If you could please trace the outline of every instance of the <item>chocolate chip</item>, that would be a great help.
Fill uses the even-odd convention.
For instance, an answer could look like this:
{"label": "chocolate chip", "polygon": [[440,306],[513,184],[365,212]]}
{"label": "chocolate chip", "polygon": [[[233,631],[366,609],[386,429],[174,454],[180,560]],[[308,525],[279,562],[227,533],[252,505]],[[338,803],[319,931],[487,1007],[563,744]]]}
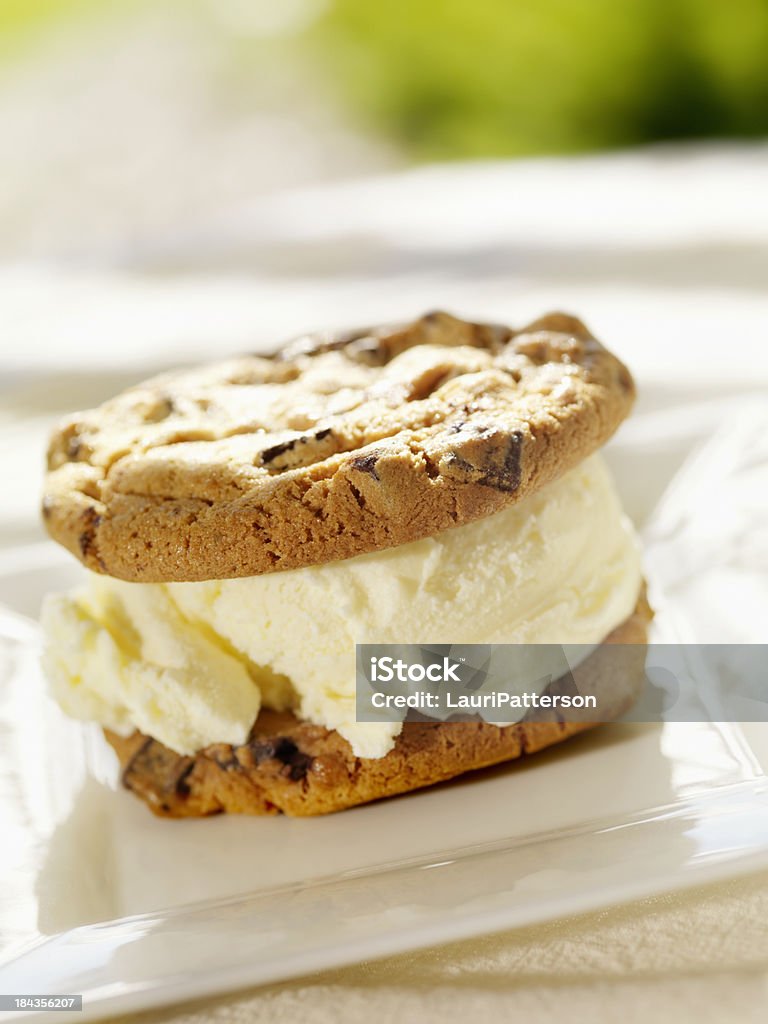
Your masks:
{"label": "chocolate chip", "polygon": [[277,737],[273,739],[252,741],[249,745],[254,759],[258,763],[271,759],[277,760],[287,767],[290,780],[299,781],[305,777],[311,766],[312,757],[299,750],[295,742],[287,737]]}
{"label": "chocolate chip", "polygon": [[178,796],[188,796],[191,790],[189,785],[186,780],[193,770],[194,766],[194,760],[190,759],[187,764],[182,764],[181,769],[175,780],[173,788]]}
{"label": "chocolate chip", "polygon": [[277,444],[265,450],[261,453],[261,460],[262,464],[266,465],[282,454],[293,449],[300,439],[296,438]]}
{"label": "chocolate chip", "polygon": [[505,491],[514,492],[519,488],[521,477],[521,458],[523,435],[521,431],[513,431],[509,436],[504,457],[500,466],[494,466],[486,473],[481,482]]}
{"label": "chocolate chip", "polygon": [[85,510],[82,517],[84,528],[79,537],[79,545],[83,558],[87,558],[91,555],[95,553],[95,538],[96,532],[101,522],[101,517],[94,507],[91,506]]}
{"label": "chocolate chip", "polygon": [[189,795],[190,787],[187,780],[194,767],[194,758],[179,755],[151,737],[146,737],[129,759],[122,772],[122,783],[127,788],[149,797],[160,804],[166,811],[170,809],[167,798],[172,795],[184,797]]}
{"label": "chocolate chip", "polygon": [[[454,471],[459,471],[464,474],[469,478],[474,474],[475,478],[477,475],[477,468],[468,461],[460,456],[454,451],[449,451],[444,457],[442,461]],[[427,460],[428,471],[429,473],[429,464],[430,460]]]}
{"label": "chocolate chip", "polygon": [[[451,475],[461,474],[467,482],[472,481],[507,492],[514,492],[519,488],[521,477],[521,456],[523,437],[522,431],[514,431],[505,435],[505,440],[502,445],[494,446],[487,460],[480,455],[473,453],[471,461],[456,451],[448,452],[441,461],[450,468]],[[470,434],[480,438],[490,437],[495,432],[494,428],[480,425],[473,425]],[[427,470],[429,473],[429,460],[427,460]]]}
{"label": "chocolate chip", "polygon": [[131,788],[129,777],[134,768],[139,766],[150,746],[155,741],[150,737],[146,737],[141,745],[135,750],[123,769],[121,777],[123,783],[127,788]]}
{"label": "chocolate chip", "polygon": [[362,455],[358,456],[351,460],[351,467],[361,472],[371,475],[375,480],[380,480],[376,467],[380,457],[379,452],[370,452]]}
{"label": "chocolate chip", "polygon": [[264,450],[261,454],[261,461],[263,465],[267,465],[274,460],[287,452],[291,451],[298,445],[303,445],[313,441],[321,441],[330,436],[333,428],[327,427],[318,430],[311,434],[300,435],[284,442],[279,443]]}
{"label": "chocolate chip", "polygon": [[297,748],[289,761],[285,762],[289,768],[289,776],[292,781],[300,781],[305,778],[312,765],[313,758],[301,751]]}
{"label": "chocolate chip", "polygon": [[370,334],[370,328],[331,332],[322,332],[312,335],[299,337],[275,352],[272,358],[281,361],[290,361],[305,356],[315,356],[326,352],[342,350],[354,342]]}

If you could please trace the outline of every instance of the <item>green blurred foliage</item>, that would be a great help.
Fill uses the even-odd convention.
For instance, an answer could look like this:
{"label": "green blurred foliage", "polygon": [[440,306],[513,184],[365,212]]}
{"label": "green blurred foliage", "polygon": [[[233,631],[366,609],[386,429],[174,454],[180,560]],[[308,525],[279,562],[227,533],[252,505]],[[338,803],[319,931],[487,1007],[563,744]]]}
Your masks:
{"label": "green blurred foliage", "polygon": [[16,34],[49,22],[54,19],[64,19],[96,5],[97,0],[0,0],[0,31],[4,41]]}
{"label": "green blurred foliage", "polygon": [[[231,102],[251,106],[263,84],[265,66],[287,86],[294,82],[298,102],[306,98],[306,80],[296,72],[297,62],[309,57],[308,69],[320,63],[343,98],[369,125],[424,157],[494,156],[581,151],[668,139],[768,135],[768,0],[382,0],[330,0],[312,27],[261,36],[256,31],[239,36],[236,27],[222,38],[222,72],[238,80]],[[17,56],[41,29],[82,22],[116,11],[138,18],[158,8],[202,25],[231,8],[268,12],[275,0],[0,0],[0,58]],[[323,0],[304,0],[310,13]],[[298,10],[302,0],[290,0]]]}
{"label": "green blurred foliage", "polygon": [[128,0],[0,0],[0,60],[14,58],[25,52],[25,46],[39,38],[40,31],[77,21],[82,15],[102,14]]}
{"label": "green blurred foliage", "polygon": [[415,0],[335,0],[310,33],[318,57],[338,82],[344,96],[368,121],[423,156],[487,156],[578,151],[668,139],[720,136],[755,136],[768,133],[768,0]]}

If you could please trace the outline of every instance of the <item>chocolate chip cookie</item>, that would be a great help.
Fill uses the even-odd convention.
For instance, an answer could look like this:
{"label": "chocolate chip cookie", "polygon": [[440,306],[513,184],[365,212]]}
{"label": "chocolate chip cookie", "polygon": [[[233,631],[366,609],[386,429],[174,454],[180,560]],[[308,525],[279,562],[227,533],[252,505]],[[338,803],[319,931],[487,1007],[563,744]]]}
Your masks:
{"label": "chocolate chip cookie", "polygon": [[499,511],[567,471],[604,443],[629,411],[635,391],[627,368],[595,340],[581,321],[556,312],[519,329],[461,320],[438,311],[406,325],[313,335],[298,340],[271,356],[245,356],[208,367],[163,375],[129,390],[94,410],[74,415],[60,425],[50,444],[43,513],[48,532],[94,571],[133,581],[188,581],[250,576],[343,559],[415,540]]}

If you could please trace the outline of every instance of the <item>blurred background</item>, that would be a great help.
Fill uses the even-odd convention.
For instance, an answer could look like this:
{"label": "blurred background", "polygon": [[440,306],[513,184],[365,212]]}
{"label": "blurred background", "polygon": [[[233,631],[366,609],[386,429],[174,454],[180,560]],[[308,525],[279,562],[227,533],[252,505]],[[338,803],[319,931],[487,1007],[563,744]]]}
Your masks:
{"label": "blurred background", "polygon": [[0,254],[10,258],[48,256],[97,257],[242,200],[275,188],[435,160],[583,153],[673,140],[756,139],[768,134],[768,4],[763,0],[539,0],[394,0],[378,5],[363,0],[32,0],[0,0]]}
{"label": "blurred background", "polygon": [[[49,426],[63,411],[92,404],[157,369],[236,351],[264,348],[303,330],[411,316],[431,307],[519,324],[553,306],[575,311],[629,363],[642,385],[639,412],[656,418],[630,428],[656,437],[671,470],[692,438],[752,395],[764,401],[768,379],[768,2],[760,0],[388,0],[8,0],[0,0],[0,457],[14,485],[0,510],[0,545],[36,540],[42,451]],[[642,518],[658,495],[625,470]],[[686,405],[686,416],[668,419],[674,403]]]}

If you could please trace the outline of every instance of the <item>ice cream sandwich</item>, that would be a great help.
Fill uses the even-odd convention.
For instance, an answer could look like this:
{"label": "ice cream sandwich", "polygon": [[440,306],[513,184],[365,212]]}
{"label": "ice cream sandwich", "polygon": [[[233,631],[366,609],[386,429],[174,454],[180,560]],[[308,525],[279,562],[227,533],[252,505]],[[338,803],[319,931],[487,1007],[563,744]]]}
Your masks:
{"label": "ice cream sandwich", "polygon": [[630,372],[573,317],[553,313],[519,330],[431,313],[410,324],[306,336],[267,356],[247,356],[155,378],[61,424],[51,438],[43,511],[47,531],[87,566],[88,579],[70,594],[49,595],[44,605],[45,667],[54,695],[66,713],[100,724],[119,757],[123,783],[162,816],[222,813],[315,815],[438,783],[465,772],[535,752],[597,723],[584,718],[504,721],[357,721],[355,698],[355,644],[591,644],[592,685],[601,692],[600,722],[619,716],[633,699],[636,679],[618,680],[599,663],[600,644],[644,644],[650,612],[644,596],[639,547],[599,451],[629,412],[635,392]]}

